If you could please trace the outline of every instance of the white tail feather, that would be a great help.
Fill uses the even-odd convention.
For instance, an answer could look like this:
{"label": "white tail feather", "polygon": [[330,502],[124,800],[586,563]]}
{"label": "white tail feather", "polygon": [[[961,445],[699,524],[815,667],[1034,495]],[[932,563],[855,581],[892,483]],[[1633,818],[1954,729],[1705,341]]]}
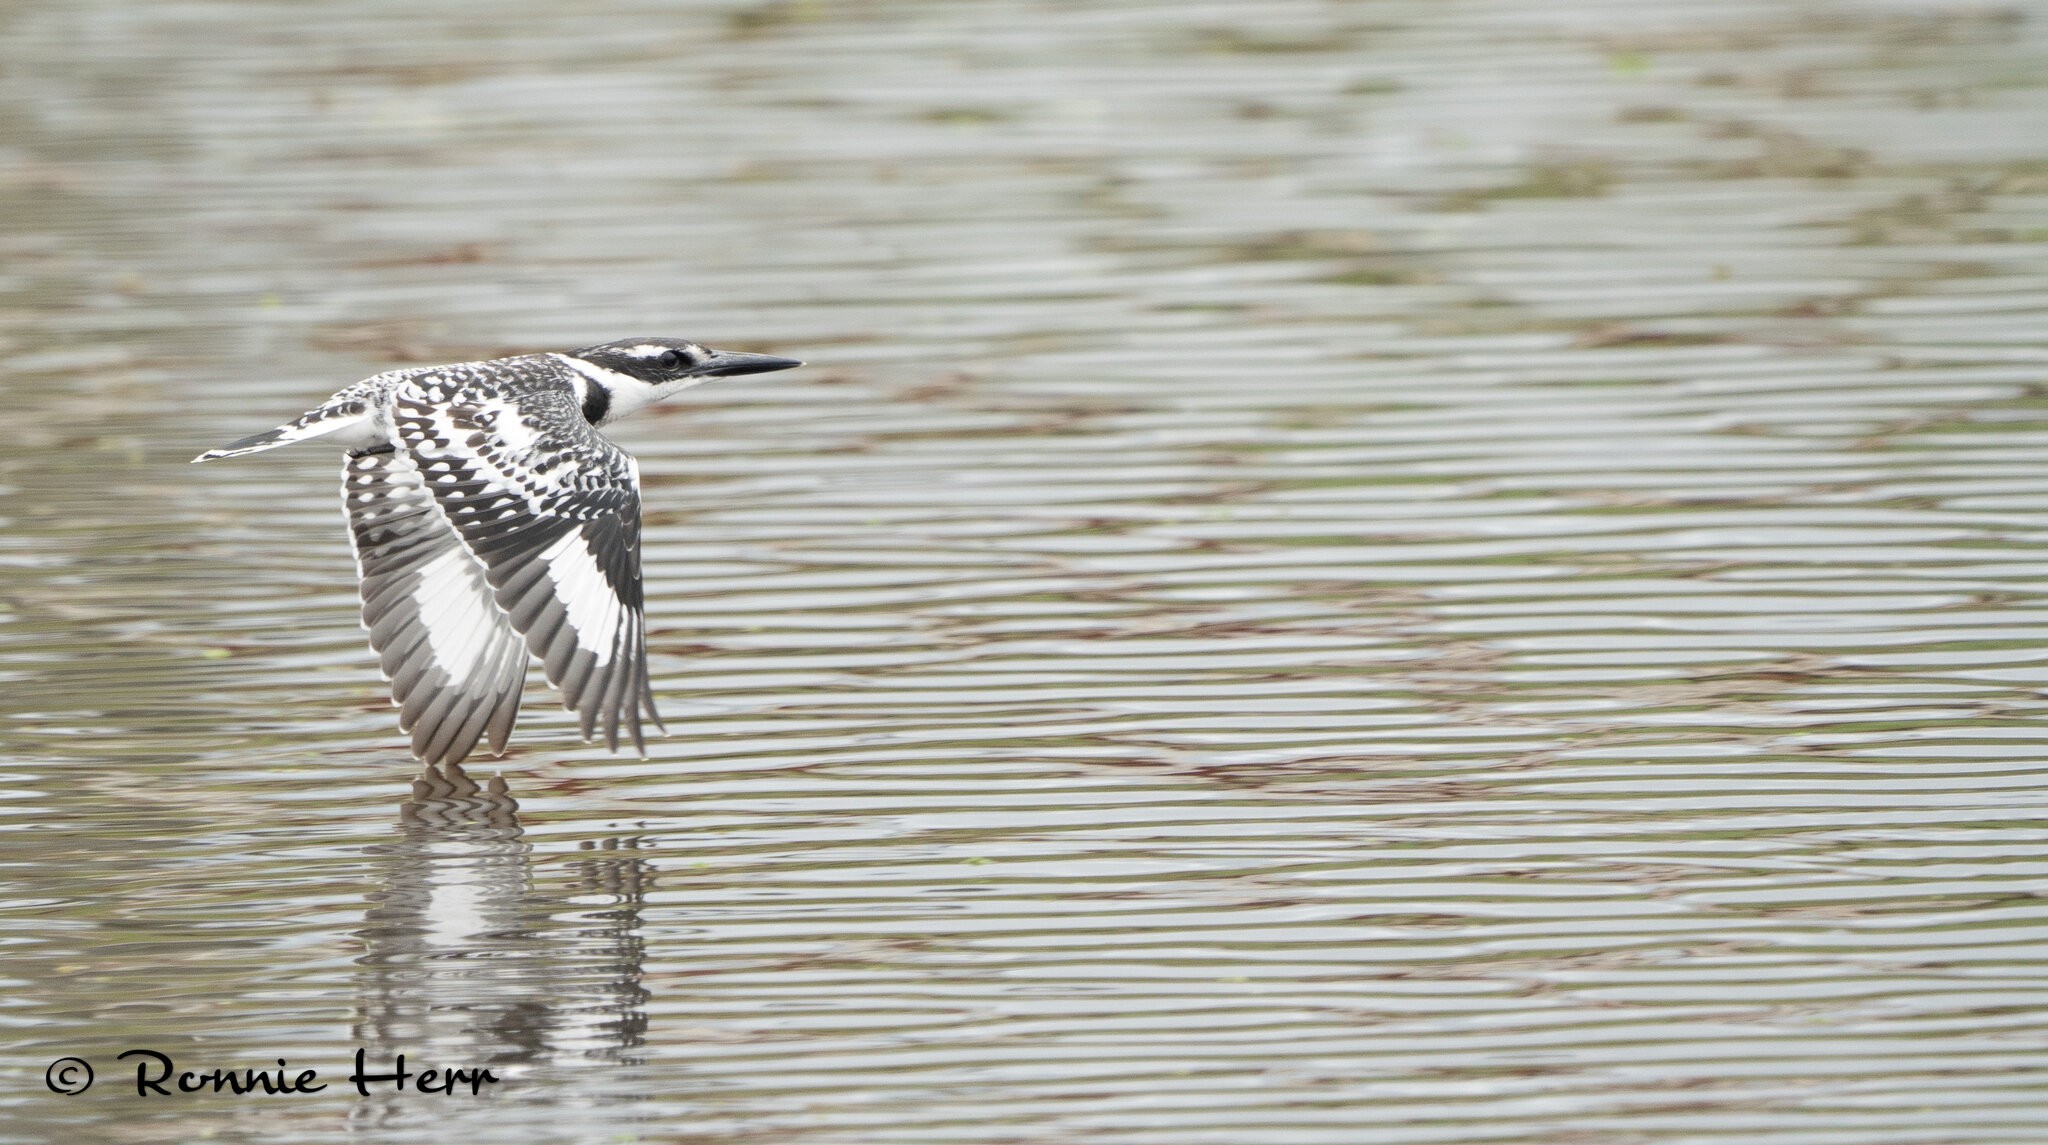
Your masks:
{"label": "white tail feather", "polygon": [[330,437],[337,438],[337,443],[349,448],[362,448],[377,441],[376,426],[372,415],[358,404],[356,413],[324,416],[321,410],[316,410],[300,419],[204,452],[193,459],[193,464],[254,453],[310,439]]}

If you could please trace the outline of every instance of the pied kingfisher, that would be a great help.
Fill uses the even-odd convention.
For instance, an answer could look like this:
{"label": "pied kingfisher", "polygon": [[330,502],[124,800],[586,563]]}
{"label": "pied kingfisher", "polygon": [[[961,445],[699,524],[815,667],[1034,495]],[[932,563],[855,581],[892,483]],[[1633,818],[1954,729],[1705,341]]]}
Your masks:
{"label": "pied kingfisher", "polygon": [[502,756],[520,704],[529,651],[575,713],[587,743],[601,723],[608,748],[616,751],[621,724],[643,755],[642,714],[664,733],[647,675],[640,559],[640,494],[637,462],[596,430],[706,379],[782,370],[803,364],[789,358],[715,350],[681,339],[639,338],[573,350],[385,372],[352,384],[293,421],[198,455],[199,463],[318,438],[346,450],[342,490],[361,582],[362,618],[417,758],[429,764],[461,762],[485,734],[492,752]]}

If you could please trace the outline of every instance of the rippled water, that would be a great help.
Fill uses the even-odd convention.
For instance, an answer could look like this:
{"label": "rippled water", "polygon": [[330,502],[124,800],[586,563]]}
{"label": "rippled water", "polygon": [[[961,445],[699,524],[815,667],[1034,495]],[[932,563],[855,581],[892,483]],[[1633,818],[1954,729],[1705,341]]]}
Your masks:
{"label": "rippled water", "polygon": [[[446,6],[75,2],[0,6],[0,826],[4,1139],[1246,1143],[2033,1142],[2048,1139],[2048,469],[2048,5],[1024,0]],[[309,449],[192,470],[185,460],[387,365],[579,344],[641,332],[799,354],[812,369],[699,389],[617,432],[644,465],[655,686],[676,733],[641,760],[582,747],[537,684],[511,756],[417,782],[358,628],[332,457]],[[135,1098],[113,1055],[145,1045],[192,1067],[310,1064],[336,1085],[320,1096]],[[354,1049],[505,1075],[487,1096],[343,1095]],[[61,1099],[38,1078],[67,1053],[101,1067],[93,1092]]]}

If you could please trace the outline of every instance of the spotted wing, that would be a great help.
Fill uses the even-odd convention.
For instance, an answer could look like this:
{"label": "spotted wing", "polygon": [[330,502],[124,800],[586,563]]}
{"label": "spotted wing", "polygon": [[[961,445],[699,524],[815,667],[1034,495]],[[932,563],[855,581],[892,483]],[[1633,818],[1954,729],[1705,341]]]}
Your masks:
{"label": "spotted wing", "polygon": [[393,419],[402,447],[420,468],[439,507],[483,565],[498,604],[580,720],[581,733],[589,740],[601,725],[607,746],[616,750],[621,727],[644,754],[641,714],[660,727],[647,674],[640,561],[639,483],[636,462],[589,426],[570,380],[529,375],[511,381],[476,375],[420,380],[397,393]]}
{"label": "spotted wing", "polygon": [[346,459],[342,489],[361,578],[362,618],[400,711],[400,728],[412,732],[412,753],[427,763],[458,763],[487,732],[492,753],[502,755],[519,708],[527,661],[526,647],[495,600],[484,569],[440,511],[410,456],[386,451]]}

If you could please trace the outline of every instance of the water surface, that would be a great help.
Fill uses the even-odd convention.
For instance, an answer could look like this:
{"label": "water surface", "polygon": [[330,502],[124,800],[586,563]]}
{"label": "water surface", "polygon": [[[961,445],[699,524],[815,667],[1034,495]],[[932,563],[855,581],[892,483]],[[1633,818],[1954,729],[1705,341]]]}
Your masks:
{"label": "water surface", "polygon": [[[5,1140],[1051,1142],[1259,1145],[1464,1142],[2031,1143],[2048,1134],[2048,600],[2048,80],[2048,7],[1945,4],[1039,0],[451,5],[0,2],[0,832]],[[375,369],[601,341],[644,332],[800,355],[811,369],[701,388],[617,431],[645,470],[650,647],[671,735],[641,760],[582,747],[537,680],[511,756],[418,781],[358,628],[333,457],[310,449],[191,469],[196,451],[271,424]],[[134,1098],[112,1056],[142,1045],[203,1067],[307,1063],[337,1081],[357,1047],[505,1075],[488,1097]],[[102,1066],[92,1093],[56,1098],[40,1074],[66,1053]]]}

